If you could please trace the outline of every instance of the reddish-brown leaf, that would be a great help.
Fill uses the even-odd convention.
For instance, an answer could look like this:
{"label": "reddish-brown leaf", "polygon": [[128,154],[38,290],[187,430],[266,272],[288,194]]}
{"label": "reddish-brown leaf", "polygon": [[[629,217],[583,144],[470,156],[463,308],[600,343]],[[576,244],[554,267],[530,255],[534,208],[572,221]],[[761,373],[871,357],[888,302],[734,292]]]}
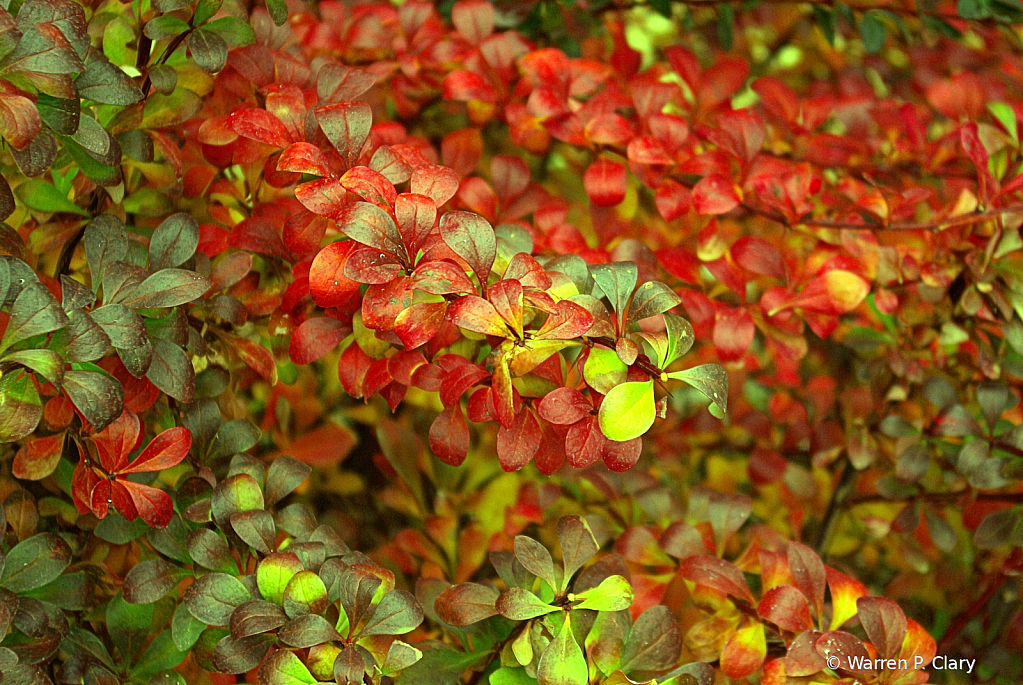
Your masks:
{"label": "reddish-brown leaf", "polygon": [[355,165],[369,136],[372,120],[372,112],[370,107],[365,101],[349,101],[319,107],[313,110],[316,119],[325,135],[345,161],[348,168]]}
{"label": "reddish-brown leaf", "polygon": [[556,425],[568,425],[573,424],[591,415],[593,411],[593,407],[584,395],[575,388],[569,387],[562,387],[548,393],[541,401],[538,406],[538,413],[545,420]]}
{"label": "reddish-brown leaf", "polygon": [[412,194],[425,196],[431,199],[437,208],[453,197],[458,188],[459,182],[457,174],[452,170],[443,166],[431,164],[419,167],[413,170],[411,177],[410,190]]}
{"label": "reddish-brown leaf", "polygon": [[136,459],[126,468],[119,470],[121,474],[154,472],[161,471],[171,468],[181,462],[187,455],[191,447],[192,439],[191,431],[184,427],[175,427],[166,430],[157,435]]}
{"label": "reddish-brown leaf", "polygon": [[701,179],[693,188],[692,197],[693,206],[699,214],[708,215],[718,215],[727,213],[739,205],[741,199],[733,181],[720,174],[711,174]]}
{"label": "reddish-brown leaf", "polygon": [[223,123],[224,127],[246,138],[277,148],[286,148],[293,142],[291,135],[283,123],[275,116],[265,110],[251,107],[235,110],[228,115]]}
{"label": "reddish-brown leaf", "polygon": [[815,551],[804,545],[795,541],[788,544],[788,559],[789,567],[793,577],[795,587],[799,589],[811,604],[817,616],[820,617],[822,612],[827,578],[825,567],[822,561]]}
{"label": "reddish-brown leaf", "polygon": [[401,311],[395,319],[395,325],[394,330],[408,351],[419,347],[433,338],[444,324],[446,318],[447,302],[421,302]]}
{"label": "reddish-brown leaf", "polygon": [[449,305],[447,313],[448,320],[460,328],[487,335],[492,335],[502,337],[511,337],[511,334],[497,310],[491,302],[474,295],[468,295],[459,298]]}
{"label": "reddish-brown leaf", "polygon": [[452,466],[459,466],[464,462],[470,447],[470,433],[460,404],[456,402],[442,411],[433,422],[429,431],[429,440],[430,448],[440,460]]}
{"label": "reddish-brown leaf", "polygon": [[861,597],[856,602],[858,617],[866,633],[868,638],[875,647],[882,658],[894,658],[898,656],[907,632],[907,620],[901,608],[893,600],[883,597]]}
{"label": "reddish-brown leaf", "polygon": [[625,197],[627,183],[626,170],[622,164],[606,159],[598,159],[589,166],[584,175],[584,188],[592,203],[601,207],[607,207],[619,204]]}
{"label": "reddish-brown leaf", "polygon": [[705,555],[696,555],[683,560],[679,567],[679,572],[683,577],[696,583],[708,586],[730,595],[744,599],[752,604],[756,602],[742,573],[735,565],[716,557]]}
{"label": "reddish-brown leaf", "polygon": [[757,606],[758,615],[785,630],[793,632],[800,632],[812,628],[812,619],[808,602],[801,592],[791,585],[780,585],[769,590],[764,594]]}
{"label": "reddish-brown leaf", "polygon": [[296,329],[289,343],[289,354],[292,361],[297,364],[302,365],[308,364],[321,358],[335,348],[345,337],[351,333],[351,327],[329,317],[316,317],[305,321]]}
{"label": "reddish-brown leaf", "polygon": [[590,312],[581,306],[568,300],[559,300],[555,306],[555,311],[548,316],[540,330],[533,337],[537,339],[570,340],[580,337],[590,330],[594,322],[594,317]]}
{"label": "reddish-brown leaf", "polygon": [[603,446],[602,459],[605,465],[609,470],[617,472],[624,472],[632,468],[638,461],[642,453],[642,436],[627,441],[621,442],[605,439]]}
{"label": "reddish-brown leaf", "polygon": [[[173,512],[173,503],[169,495],[161,490],[150,486],[119,479],[114,484],[112,490],[116,493],[119,487],[125,489],[135,510],[142,519],[153,528],[165,528],[170,522]],[[114,501],[119,511],[132,521],[133,517],[129,518],[116,497]]]}
{"label": "reddish-brown leaf", "polygon": [[524,410],[517,415],[511,427],[507,428],[503,426],[499,429],[497,437],[497,454],[503,470],[510,472],[519,470],[532,460],[539,447],[542,436],[539,424],[534,414],[528,410]]}
{"label": "reddish-brown leaf", "polygon": [[786,276],[786,268],[781,252],[773,245],[762,238],[751,236],[745,236],[735,242],[730,251],[732,259],[739,265],[753,273],[772,276],[784,280]]}

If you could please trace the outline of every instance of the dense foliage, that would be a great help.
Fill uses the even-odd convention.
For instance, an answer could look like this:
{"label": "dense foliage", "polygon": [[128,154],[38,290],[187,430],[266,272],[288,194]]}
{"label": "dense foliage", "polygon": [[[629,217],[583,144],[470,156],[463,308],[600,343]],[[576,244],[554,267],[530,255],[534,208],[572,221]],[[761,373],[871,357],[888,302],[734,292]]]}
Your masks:
{"label": "dense foliage", "polygon": [[1023,4],[1015,0],[820,2],[529,1],[246,3],[229,0],[8,0],[0,4],[0,669],[4,684],[223,683],[377,685],[711,685],[716,682],[883,684],[1018,682],[1023,678],[1023,432],[1019,380],[1023,375]]}

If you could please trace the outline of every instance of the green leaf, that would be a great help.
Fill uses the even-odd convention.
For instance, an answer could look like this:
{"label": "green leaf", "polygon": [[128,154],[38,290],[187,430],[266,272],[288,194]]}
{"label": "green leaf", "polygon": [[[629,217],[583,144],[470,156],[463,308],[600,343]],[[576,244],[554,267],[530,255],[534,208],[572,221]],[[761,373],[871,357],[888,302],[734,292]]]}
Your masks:
{"label": "green leaf", "polygon": [[634,595],[632,586],[623,576],[614,575],[604,579],[597,587],[576,594],[574,598],[583,600],[581,604],[577,605],[575,609],[591,609],[599,611],[617,611],[628,609],[632,604]]}
{"label": "green leaf", "polygon": [[595,347],[590,349],[589,353],[583,368],[584,379],[589,386],[598,392],[606,395],[615,387],[625,382],[628,374],[628,366],[623,363],[615,351],[604,348]]}
{"label": "green leaf", "polygon": [[667,285],[658,281],[650,281],[637,288],[630,303],[628,318],[631,323],[666,312],[681,303],[681,298]]}
{"label": "green leaf", "polygon": [[171,16],[163,15],[154,18],[147,22],[143,30],[144,35],[153,41],[168,40],[173,38],[182,33],[189,31],[190,27],[186,22],[179,18]]}
{"label": "green leaf", "polygon": [[103,642],[97,635],[76,625],[71,627],[61,644],[61,650],[71,656],[88,656],[100,662],[112,670],[116,670],[114,661]]}
{"label": "green leaf", "polygon": [[120,303],[109,303],[90,311],[89,315],[108,337],[111,345],[116,348],[127,349],[132,349],[144,346],[148,341],[147,331],[144,320],[133,310]]}
{"label": "green leaf", "polygon": [[1006,130],[1016,144],[1019,144],[1017,125],[1017,120],[1014,109],[1005,102],[991,102],[987,104],[987,109],[992,115]]}
{"label": "green leaf", "polygon": [[130,297],[122,304],[135,309],[162,308],[186,304],[202,296],[212,285],[210,280],[192,271],[174,268],[167,268],[156,272],[139,284]]}
{"label": "green leaf", "polygon": [[209,625],[228,625],[231,614],[235,608],[252,598],[245,586],[234,576],[222,573],[211,573],[197,579],[184,594],[183,601],[189,612],[197,619]]}
{"label": "green leaf", "polygon": [[457,685],[465,671],[490,658],[493,653],[488,649],[477,652],[463,652],[439,641],[429,640],[417,644],[422,648],[423,657],[414,664],[396,675],[394,681],[395,685]]}
{"label": "green leaf", "polygon": [[867,11],[861,20],[859,28],[865,50],[869,53],[878,53],[884,46],[886,39],[886,28],[884,24],[876,14]]}
{"label": "green leaf", "polygon": [[199,241],[199,231],[197,222],[188,214],[181,212],[170,216],[154,229],[149,248],[149,269],[155,272],[172,267],[179,266],[192,257],[197,249]]}
{"label": "green leaf", "polygon": [[83,611],[92,607],[96,602],[96,589],[91,576],[84,571],[62,574],[41,588],[24,593],[21,595],[50,603],[66,611]]}
{"label": "green leaf", "polygon": [[588,669],[586,659],[572,632],[571,625],[571,613],[565,612],[564,617],[564,622],[554,639],[543,652],[537,668],[537,685],[585,685],[588,681]]}
{"label": "green leaf", "polygon": [[661,367],[665,368],[673,362],[688,352],[694,343],[695,337],[691,324],[685,319],[670,312],[664,312],[663,317],[665,324],[665,329],[668,339],[668,347],[665,359],[661,360]]}
{"label": "green leaf", "polygon": [[956,6],[959,17],[968,20],[981,20],[987,18],[990,14],[989,10],[984,0],[958,0]]}
{"label": "green leaf", "polygon": [[11,549],[7,557],[0,580],[0,585],[15,593],[25,592],[43,587],[58,577],[69,566],[71,559],[71,550],[68,544],[59,536],[53,533],[40,533],[21,542]]}
{"label": "green leaf", "polygon": [[[515,668],[504,666],[490,675],[489,679],[490,685],[535,685],[536,680],[528,675],[524,668]],[[651,5],[655,4],[651,1]],[[668,0],[665,0],[666,4]]]}
{"label": "green leaf", "polygon": [[[63,99],[50,96],[40,92],[36,105],[43,122],[49,126],[56,132],[65,135],[71,135],[75,133],[79,126],[81,110],[81,104],[79,99]],[[68,187],[62,194],[66,194]]]}
{"label": "green leaf", "polygon": [[101,431],[122,413],[124,397],[122,387],[117,380],[94,364],[75,364],[72,369],[65,372],[63,388],[70,399],[97,431]]}
{"label": "green leaf", "polygon": [[638,266],[633,262],[615,262],[606,264],[599,264],[590,266],[590,273],[603,295],[607,297],[614,312],[618,315],[619,322],[624,315],[627,305],[636,285],[638,277]]}
{"label": "green leaf", "polygon": [[153,605],[149,604],[143,605],[129,604],[122,597],[121,593],[117,593],[110,601],[107,606],[106,617],[107,628],[113,643],[120,652],[124,660],[128,662],[134,659],[152,629],[155,611]]}
{"label": "green leaf", "polygon": [[172,618],[171,625],[171,634],[173,642],[178,649],[184,651],[193,647],[203,631],[207,628],[206,624],[193,617],[184,603],[179,603]]}
{"label": "green leaf", "polygon": [[206,22],[218,13],[224,0],[200,0],[196,7],[192,22],[196,26],[200,25]]}
{"label": "green leaf", "polygon": [[822,5],[813,4],[812,9],[818,26],[824,34],[830,45],[834,47],[836,39],[836,21],[834,12],[830,9]]}
{"label": "green leaf", "polygon": [[[188,651],[180,649],[175,645],[170,631],[161,631],[153,640],[130,672],[133,677],[143,681],[158,674],[159,671],[164,671],[180,678],[180,675],[168,670],[176,667],[181,664],[188,655]],[[160,682],[167,682],[174,685],[174,680]]]}
{"label": "green leaf", "polygon": [[291,553],[275,553],[269,555],[259,562],[256,572],[257,586],[263,598],[278,605],[282,605],[285,589],[292,578],[298,573],[304,569],[297,556]]}
{"label": "green leaf", "polygon": [[211,74],[221,71],[226,64],[228,46],[224,39],[216,33],[202,28],[194,29],[189,37],[188,42],[193,58],[198,66],[204,71]]}
{"label": "green leaf", "polygon": [[[40,23],[27,28],[15,47],[0,63],[0,72],[39,72],[45,74],[69,74],[83,71],[84,65],[78,55],[59,31],[44,31]],[[52,24],[45,24],[52,29]]]}
{"label": "green leaf", "polygon": [[712,401],[711,412],[720,418],[727,409],[728,377],[723,367],[715,364],[707,364],[667,374],[669,378],[685,381],[705,395]]}
{"label": "green leaf", "polygon": [[519,587],[512,587],[502,593],[495,604],[499,613],[506,618],[516,621],[522,621],[545,615],[555,611],[559,611],[559,608],[544,602],[531,592]]}
{"label": "green leaf", "polygon": [[565,590],[573,575],[590,559],[600,550],[592,531],[586,520],[577,516],[565,516],[558,521],[558,534],[564,566],[564,577],[561,590]]}
{"label": "green leaf", "polygon": [[186,352],[176,345],[168,341],[158,338],[153,338],[150,342],[152,346],[153,354],[152,361],[146,373],[146,377],[159,389],[168,395],[181,402],[189,403],[194,399],[195,387],[195,376],[194,369]]}
{"label": "green leaf", "polygon": [[288,15],[288,10],[286,0],[266,0],[266,6],[275,26],[281,26],[287,21]]}
{"label": "green leaf", "polygon": [[672,18],[671,0],[650,0],[649,4],[651,8],[666,18]]}
{"label": "green leaf", "polygon": [[310,466],[287,455],[283,455],[276,458],[271,464],[267,472],[264,496],[266,506],[272,506],[289,494],[308,478],[312,471]]}
{"label": "green leaf", "polygon": [[735,19],[734,10],[730,4],[724,3],[717,6],[718,13],[717,32],[719,41],[723,50],[727,52],[732,49],[734,41],[734,23]]}
{"label": "green leaf", "polygon": [[6,361],[18,363],[41,375],[48,381],[54,384],[57,390],[60,390],[64,374],[65,360],[55,351],[46,349],[36,349],[13,352],[3,357]]}
{"label": "green leaf", "polygon": [[389,648],[384,662],[380,669],[381,676],[392,675],[409,667],[418,661],[422,658],[422,652],[408,644],[399,640],[395,640]]}
{"label": "green leaf", "polygon": [[76,79],[75,84],[81,98],[104,104],[124,106],[141,101],[144,97],[141,90],[125,72],[112,64],[104,56],[97,56],[88,62],[84,72]]}
{"label": "green leaf", "polygon": [[643,435],[653,423],[656,416],[653,381],[626,382],[613,388],[605,397],[598,413],[599,426],[604,435],[610,440],[624,442]]}
{"label": "green leaf", "polygon": [[59,192],[51,183],[40,179],[30,179],[16,188],[17,197],[28,207],[38,211],[58,213],[65,212],[88,216],[88,212],[76,205],[64,195]]}
{"label": "green leaf", "polygon": [[289,617],[295,618],[301,615],[313,613],[321,613],[328,606],[327,591],[325,585],[318,575],[310,571],[304,570],[294,575],[288,582],[282,597],[283,608]]}
{"label": "green leaf", "polygon": [[217,34],[231,47],[243,47],[253,43],[255,39],[254,31],[250,23],[238,17],[228,16],[209,22],[204,28]]}
{"label": "green leaf", "polygon": [[556,591],[558,587],[557,571],[550,553],[543,544],[527,536],[519,535],[514,538],[514,554],[517,561],[528,571],[547,583],[552,591]]}

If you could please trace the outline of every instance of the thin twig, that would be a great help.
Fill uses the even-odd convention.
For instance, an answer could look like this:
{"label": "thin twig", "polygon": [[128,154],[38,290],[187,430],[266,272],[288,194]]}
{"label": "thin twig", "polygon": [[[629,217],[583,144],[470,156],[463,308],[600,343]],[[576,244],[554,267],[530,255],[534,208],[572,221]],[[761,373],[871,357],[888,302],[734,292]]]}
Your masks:
{"label": "thin twig", "polygon": [[937,648],[937,654],[948,653],[948,648],[961,632],[981,611],[1004,584],[1008,577],[1002,568],[993,573],[984,592],[962,613],[958,615],[956,619],[945,632],[938,643]]}

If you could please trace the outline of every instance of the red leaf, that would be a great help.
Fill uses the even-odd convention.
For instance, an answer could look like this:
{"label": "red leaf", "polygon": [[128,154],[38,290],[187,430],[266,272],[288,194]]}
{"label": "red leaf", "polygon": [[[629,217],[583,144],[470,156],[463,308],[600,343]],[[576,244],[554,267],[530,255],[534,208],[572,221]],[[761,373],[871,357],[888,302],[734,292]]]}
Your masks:
{"label": "red leaf", "polygon": [[273,385],[277,382],[278,376],[277,363],[273,353],[262,344],[237,336],[231,336],[231,347],[241,361]]}
{"label": "red leaf", "polygon": [[452,170],[443,166],[431,164],[419,167],[413,170],[411,177],[410,189],[411,193],[428,197],[433,200],[435,206],[440,207],[452,197],[458,189],[459,182],[457,174]]}
{"label": "red leaf", "polygon": [[763,147],[766,136],[766,131],[763,123],[759,116],[748,110],[735,110],[723,112],[717,116],[718,128],[710,129],[707,133],[709,139],[720,147],[724,148],[744,164],[748,165]]}
{"label": "red leaf", "polygon": [[506,279],[491,285],[489,293],[489,300],[509,328],[514,331],[520,340],[523,336],[523,290],[521,284],[515,279]]}
{"label": "red leaf", "polygon": [[355,166],[348,170],[340,179],[341,184],[349,191],[359,196],[364,200],[385,209],[389,209],[394,203],[396,196],[394,185],[385,177],[378,172],[365,166]]}
{"label": "red leaf", "polygon": [[409,277],[400,276],[385,284],[369,286],[364,295],[362,302],[362,309],[363,323],[366,327],[376,330],[393,330],[395,320],[398,315],[413,304],[413,291],[408,287]]}
{"label": "red leaf", "polygon": [[433,422],[429,431],[429,440],[430,448],[440,460],[452,466],[459,466],[464,462],[470,447],[470,433],[459,403],[455,403],[442,411]]}
{"label": "red leaf", "polygon": [[552,424],[561,425],[567,425],[574,424],[591,415],[593,411],[591,403],[577,389],[570,387],[562,387],[554,390],[547,394],[538,405],[538,412],[541,417]]}
{"label": "red leaf", "polygon": [[463,329],[483,334],[509,338],[511,334],[497,310],[491,302],[474,295],[469,295],[458,298],[448,306],[447,318],[455,325]]}
{"label": "red leaf", "polygon": [[816,642],[823,634],[813,630],[808,630],[797,637],[789,646],[785,661],[785,675],[796,677],[813,675],[823,670],[826,666],[826,661],[816,650]]}
{"label": "red leaf", "polygon": [[12,465],[12,474],[17,478],[28,480],[41,480],[54,472],[61,457],[65,438],[65,434],[62,432],[51,436],[32,439],[23,444],[15,456]]}
{"label": "red leaf", "polygon": [[753,340],[755,332],[755,325],[751,315],[746,307],[724,308],[716,313],[713,335],[713,342],[721,361],[735,361],[743,357]]}
{"label": "red leaf", "polygon": [[460,177],[464,177],[473,172],[476,168],[483,151],[483,143],[482,136],[479,130],[475,128],[463,128],[448,134],[443,138],[441,145],[441,155],[444,165],[454,170]]}
{"label": "red leaf", "polygon": [[[161,529],[166,527],[170,522],[173,512],[173,502],[168,494],[159,489],[125,480],[117,480],[114,486],[115,491],[118,486],[125,488],[139,516],[151,527]],[[134,515],[130,518],[115,498],[115,504],[124,516],[133,521]]]}
{"label": "red leaf", "polygon": [[788,561],[795,585],[811,603],[818,617],[822,614],[827,578],[825,567],[822,561],[815,551],[798,542],[790,542],[788,548]]}
{"label": "red leaf", "polygon": [[899,655],[907,630],[907,620],[902,610],[897,603],[890,599],[882,597],[861,597],[856,602],[858,617],[871,643],[877,648],[879,656],[886,659],[895,658]]}
{"label": "red leaf", "polygon": [[493,5],[486,0],[463,0],[454,4],[451,10],[451,20],[455,28],[466,40],[475,45],[481,42],[493,32],[495,17],[495,11]]}
{"label": "red leaf", "polygon": [[442,403],[445,407],[449,407],[457,403],[465,391],[479,383],[490,375],[486,370],[476,364],[464,363],[454,368],[445,375],[439,395]]}
{"label": "red leaf", "polygon": [[448,74],[443,80],[443,98],[448,100],[468,102],[474,100],[480,100],[486,102],[496,102],[496,93],[492,85],[483,77],[473,72],[463,69],[459,69]]}
{"label": "red leaf", "polygon": [[642,453],[642,437],[637,437],[624,442],[620,442],[605,439],[602,455],[603,462],[608,469],[615,472],[624,472],[632,468],[638,461]]}
{"label": "red leaf", "polygon": [[40,132],[42,123],[37,107],[33,101],[24,96],[0,90],[0,135],[10,143],[12,147],[18,150],[22,150],[32,142]]}
{"label": "red leaf", "polygon": [[689,557],[681,562],[679,569],[680,574],[685,578],[692,581],[718,590],[726,594],[741,598],[753,604],[755,600],[741,571],[734,565],[719,558],[707,555],[697,555]]}
{"label": "red leaf", "polygon": [[319,107],[313,110],[316,119],[324,133],[346,163],[348,168],[355,165],[369,136],[372,123],[372,112],[370,107],[365,101],[351,101]]}
{"label": "red leaf", "polygon": [[331,103],[350,101],[361,96],[372,87],[377,80],[377,75],[367,70],[349,67],[338,64],[327,64],[318,72],[316,81],[317,93],[321,101]]}
{"label": "red leaf", "polygon": [[294,333],[289,343],[289,354],[292,361],[297,364],[302,365],[308,364],[321,358],[331,351],[346,337],[351,333],[351,327],[329,317],[319,317],[305,320]]}
{"label": "red leaf", "polygon": [[739,205],[741,199],[734,184],[731,180],[719,174],[711,174],[703,178],[694,186],[692,194],[692,203],[697,212],[704,215],[718,215],[727,213]]}
{"label": "red leaf", "polygon": [[624,199],[626,191],[626,171],[623,165],[607,159],[597,159],[587,170],[584,175],[584,184],[585,190],[593,204],[602,207],[617,205]]}
{"label": "red leaf", "polygon": [[364,284],[387,284],[404,271],[403,267],[394,257],[375,248],[364,248],[355,250],[348,256],[345,266],[345,276],[356,282]]}
{"label": "red leaf", "polygon": [[409,263],[409,257],[405,253],[403,242],[394,220],[389,213],[377,205],[366,202],[355,202],[346,209],[338,226],[352,239],[386,253],[403,263]]}
{"label": "red leaf", "polygon": [[761,102],[769,113],[790,124],[795,123],[800,111],[799,97],[783,80],[773,77],[761,77],[752,84],[752,88],[760,97]]}
{"label": "red leaf", "polygon": [[608,441],[600,430],[597,417],[590,416],[570,426],[566,434],[565,445],[566,456],[569,464],[575,468],[585,468],[600,459],[604,452],[605,445]]}
{"label": "red leaf", "polygon": [[437,207],[432,199],[424,195],[418,195],[410,193],[402,193],[395,199],[394,212],[397,225],[408,254],[411,258],[415,258],[434,227],[437,216]]}
{"label": "red leaf", "polygon": [[419,347],[433,338],[440,329],[446,319],[447,302],[421,302],[415,304],[399,313],[395,320],[394,330],[407,350],[411,350]]}
{"label": "red leaf", "polygon": [[511,427],[507,428],[503,426],[499,429],[497,437],[497,452],[503,471],[512,472],[520,469],[531,461],[539,447],[542,435],[539,424],[534,414],[528,410],[524,410],[517,415]]}
{"label": "red leaf", "polygon": [[667,179],[658,186],[655,195],[655,203],[662,217],[667,221],[672,221],[686,214],[692,206],[692,193],[688,188],[671,179]]}
{"label": "red leaf", "polygon": [[594,317],[590,312],[581,306],[568,300],[559,300],[555,305],[555,311],[549,315],[541,328],[533,337],[537,339],[570,340],[583,335],[593,327]]}
{"label": "red leaf", "polygon": [[358,399],[363,397],[363,383],[367,372],[373,361],[354,340],[339,357],[338,371],[339,379],[348,396]]}
{"label": "red leaf", "polygon": [[300,184],[295,189],[295,196],[308,210],[318,215],[339,221],[342,219],[348,203],[347,192],[338,179],[332,178],[324,178]]}
{"label": "red leaf", "polygon": [[139,418],[130,410],[124,410],[120,416],[99,433],[92,438],[97,449],[100,462],[105,470],[112,473],[116,473],[128,466],[127,455],[135,449],[141,435],[141,428]]}
{"label": "red leaf", "polygon": [[716,108],[730,99],[742,86],[749,72],[750,65],[746,60],[735,57],[724,57],[705,71],[702,76],[698,90],[698,99],[701,112],[706,112]]}
{"label": "red leaf", "polygon": [[763,623],[757,622],[739,630],[730,636],[722,649],[720,660],[722,673],[732,679],[743,679],[753,674],[763,665],[766,655],[766,641]]}
{"label": "red leaf", "polygon": [[761,238],[750,236],[745,236],[736,241],[731,248],[730,253],[732,258],[735,263],[756,274],[768,275],[784,280],[786,276],[786,270],[784,260],[778,248]]}
{"label": "red leaf", "polygon": [[227,115],[223,123],[224,127],[246,138],[277,148],[284,148],[293,142],[290,133],[281,121],[275,116],[264,109],[250,108],[236,110]]}
{"label": "red leaf", "polygon": [[800,632],[812,628],[813,624],[809,606],[807,600],[800,591],[790,585],[780,585],[769,590],[764,594],[757,606],[758,615],[785,630],[793,632]]}
{"label": "red leaf", "polygon": [[639,136],[631,140],[627,148],[627,156],[629,161],[637,164],[658,165],[669,165],[675,161],[668,153],[658,139],[652,136]]}
{"label": "red leaf", "polygon": [[311,295],[316,303],[323,308],[337,306],[343,303],[355,292],[359,292],[359,284],[345,276],[346,263],[357,243],[350,241],[338,241],[325,246],[313,259],[309,272],[309,284]]}
{"label": "red leaf", "polygon": [[782,310],[795,307],[828,315],[837,316],[850,311],[859,305],[870,291],[869,285],[860,275],[844,270],[831,270],[815,278],[800,292],[781,305],[773,308],[767,313],[771,316]]}
{"label": "red leaf", "polygon": [[475,292],[475,287],[466,275],[462,268],[448,261],[429,261],[421,264],[416,268],[411,278],[410,287],[436,295],[455,294],[469,294]]}
{"label": "red leaf", "polygon": [[184,427],[175,427],[166,430],[157,435],[136,459],[126,468],[120,469],[119,474],[158,472],[172,468],[178,464],[187,456],[192,444],[192,438],[191,431]]}
{"label": "red leaf", "polygon": [[229,237],[229,245],[232,247],[258,253],[280,257],[286,260],[291,257],[279,233],[267,218],[255,216],[246,219],[235,226],[232,230]]}

